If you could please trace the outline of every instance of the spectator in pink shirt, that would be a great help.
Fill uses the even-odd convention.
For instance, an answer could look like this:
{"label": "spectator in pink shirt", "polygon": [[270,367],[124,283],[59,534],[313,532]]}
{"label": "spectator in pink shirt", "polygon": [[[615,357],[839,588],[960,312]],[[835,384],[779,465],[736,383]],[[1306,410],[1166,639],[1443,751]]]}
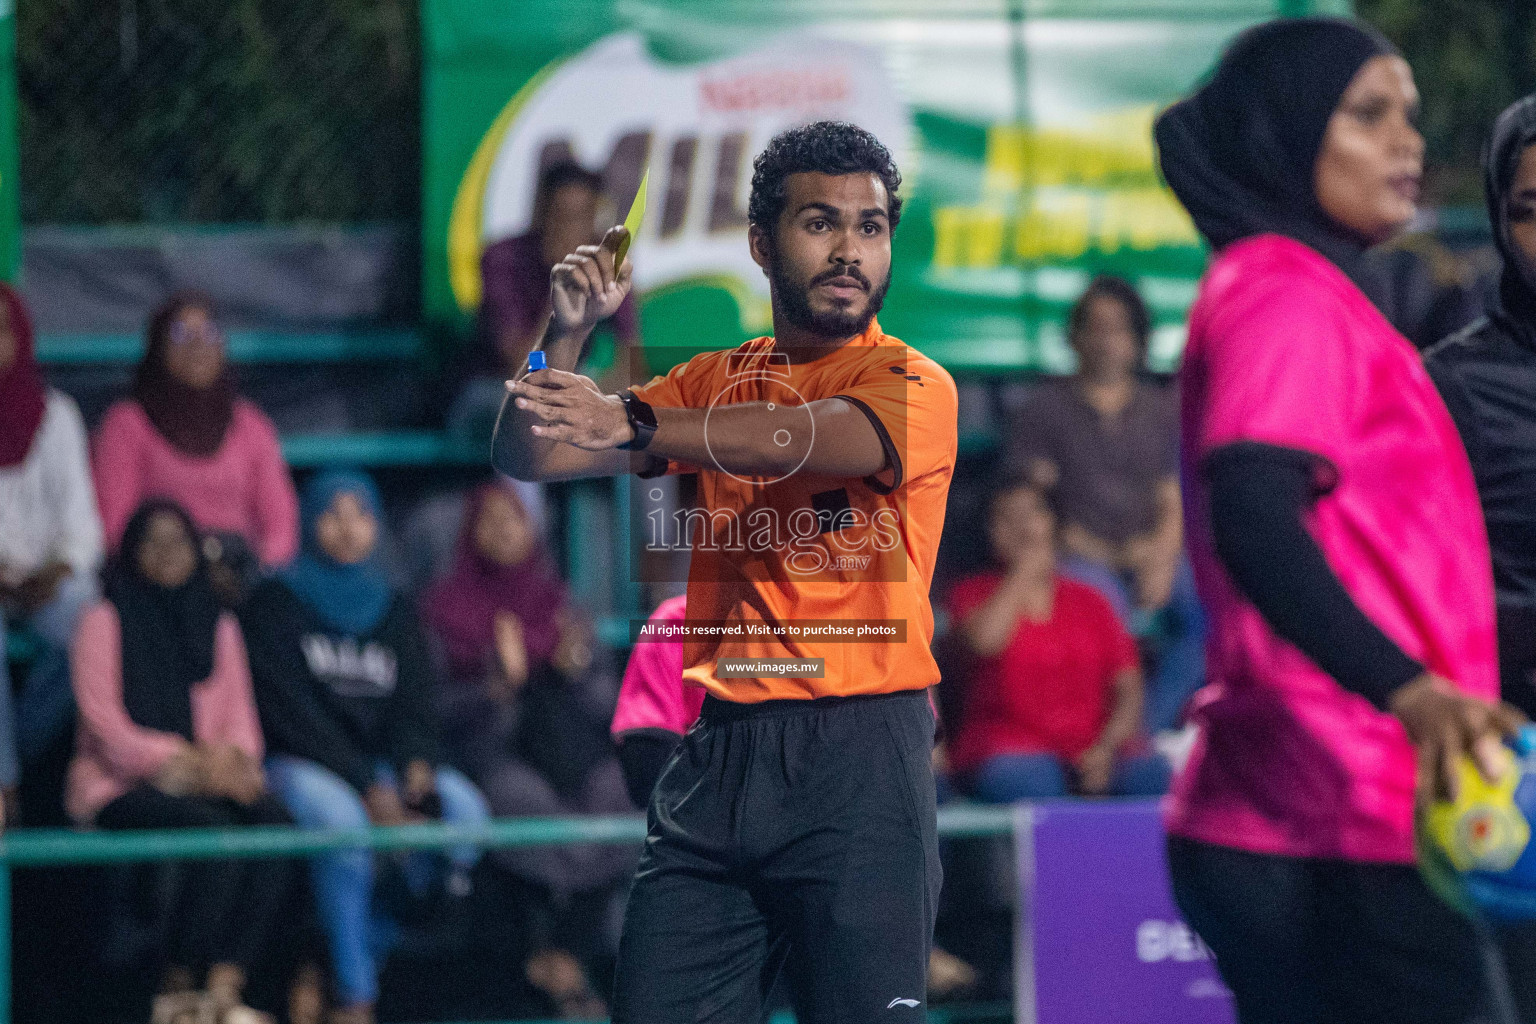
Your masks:
{"label": "spectator in pink shirt", "polygon": [[[287,823],[289,818],[267,790],[261,763],[263,745],[241,631],[234,617],[219,608],[190,517],[172,502],[152,501],[143,505],[126,524],[120,553],[108,576],[107,599],[85,612],[74,640],[71,665],[80,718],[76,753],[68,773],[66,806],[77,823],[111,829],[210,827]],[[158,1019],[170,1019],[175,1006],[210,1003],[221,1013],[240,1005],[247,971],[260,960],[290,892],[291,869],[284,861],[197,861],[185,865]],[[205,976],[205,992],[192,991],[199,973]]]}
{"label": "spectator in pink shirt", "polygon": [[130,516],[147,497],[168,497],[183,507],[202,531],[220,538],[226,564],[240,561],[232,553],[243,548],[265,567],[285,566],[298,552],[298,503],[273,423],[253,404],[237,394],[226,356],[225,339],[216,322],[210,298],[197,293],[180,293],[167,300],[151,317],[145,354],[137,373],[132,395],[109,409],[95,434],[92,467],[108,547],[115,548]]}

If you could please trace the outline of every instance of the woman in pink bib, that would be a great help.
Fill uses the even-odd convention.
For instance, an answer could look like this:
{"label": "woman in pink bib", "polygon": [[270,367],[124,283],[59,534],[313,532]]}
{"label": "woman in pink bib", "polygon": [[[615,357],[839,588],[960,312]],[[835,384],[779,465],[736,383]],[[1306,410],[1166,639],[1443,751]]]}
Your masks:
{"label": "woman in pink bib", "polygon": [[1180,908],[1214,953],[1244,1023],[1459,1024],[1486,998],[1474,926],[1434,898],[1413,866],[1416,760],[1426,768],[1420,786],[1450,787],[1450,766],[1469,751],[1493,774],[1493,748],[1519,717],[1500,704],[1488,544],[1471,469],[1453,423],[1413,348],[1374,307],[1365,250],[1406,226],[1415,212],[1424,145],[1414,126],[1418,95],[1407,63],[1376,33],[1342,19],[1295,19],[1257,26],[1232,43],[1208,84],[1161,116],[1155,130],[1164,175],[1216,253],[1193,307],[1180,379],[1186,534],[1199,590],[1210,616],[1208,685],[1194,700],[1200,736],[1169,803],[1170,865]]}

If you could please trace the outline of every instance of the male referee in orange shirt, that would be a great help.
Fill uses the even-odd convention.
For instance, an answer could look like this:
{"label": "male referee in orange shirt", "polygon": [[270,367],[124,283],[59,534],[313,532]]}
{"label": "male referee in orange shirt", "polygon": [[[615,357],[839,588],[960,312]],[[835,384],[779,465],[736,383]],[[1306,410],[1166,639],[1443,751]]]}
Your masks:
{"label": "male referee in orange shirt", "polygon": [[749,1023],[764,1018],[766,993],[783,967],[801,1024],[925,1020],[926,972],[940,882],[931,747],[935,725],[925,689],[940,678],[930,650],[933,622],[928,595],[957,448],[956,387],[943,368],[880,330],[875,318],[890,282],[891,238],[900,217],[899,173],[883,144],[853,124],[820,122],[784,131],[755,159],[749,206],[750,253],[770,280],[774,334],[730,350],[704,353],[641,386],[610,396],[571,370],[593,325],[613,312],[629,291],[630,266],[613,267],[622,227],[568,257],[552,271],[552,316],[541,344],[549,365],[511,382],[493,446],[495,465],[520,480],[549,480],[620,474],[698,473],[699,504],[709,517],[692,523],[684,679],[707,689],[703,712],[655,785],[645,851],[628,904],[615,985],[615,1024]]}

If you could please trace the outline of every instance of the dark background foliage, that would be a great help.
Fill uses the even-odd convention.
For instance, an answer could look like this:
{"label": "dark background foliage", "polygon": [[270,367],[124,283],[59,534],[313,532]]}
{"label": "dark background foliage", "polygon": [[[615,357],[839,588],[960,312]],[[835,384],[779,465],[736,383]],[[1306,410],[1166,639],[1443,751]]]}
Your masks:
{"label": "dark background foliage", "polygon": [[25,0],[17,5],[22,213],[27,223],[370,221],[413,218],[419,206],[419,50],[416,0],[325,0],[319,3],[261,0]]}
{"label": "dark background foliage", "polygon": [[1485,134],[1499,111],[1516,99],[1536,90],[1536,3],[1531,0],[1356,0],[1359,15],[1382,30],[1402,51],[1414,69],[1423,102],[1423,130],[1428,143],[1426,200],[1431,203],[1481,204],[1479,157]]}
{"label": "dark background foliage", "polygon": [[[417,0],[220,0],[25,0],[17,5],[23,218],[26,223],[255,222],[410,220],[419,211],[419,34]],[[1413,65],[1424,100],[1424,130],[1429,142],[1429,202],[1479,203],[1478,155],[1490,121],[1505,104],[1536,89],[1536,0],[1358,0],[1358,12],[1396,42]]]}

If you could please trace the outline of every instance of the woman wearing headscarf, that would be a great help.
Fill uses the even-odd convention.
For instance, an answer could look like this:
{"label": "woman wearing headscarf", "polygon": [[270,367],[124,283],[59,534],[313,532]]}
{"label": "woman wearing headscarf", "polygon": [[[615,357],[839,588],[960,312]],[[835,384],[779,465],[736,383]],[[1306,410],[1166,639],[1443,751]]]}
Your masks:
{"label": "woman wearing headscarf", "polygon": [[1190,315],[1189,340],[1180,372],[1186,533],[1202,599],[1210,615],[1209,684],[1194,700],[1200,735],[1169,802],[1170,864],[1179,907],[1213,951],[1245,1024],[1270,1021],[1449,1022],[1465,1020],[1482,994],[1478,948],[1472,924],[1433,897],[1414,866],[1416,756],[1423,793],[1449,790],[1457,758],[1469,750],[1491,776],[1500,735],[1516,727],[1519,713],[1498,704],[1492,585],[1474,480],[1455,427],[1413,348],[1373,306],[1362,254],[1413,218],[1423,156],[1412,71],[1380,36],[1352,21],[1301,19],[1263,24],[1237,37],[1204,87],[1160,116],[1155,131],[1165,177],[1215,252]]}
{"label": "woman wearing headscarf", "polygon": [[182,505],[203,531],[244,547],[266,568],[285,566],[298,551],[298,514],[294,490],[273,423],[256,405],[238,395],[229,367],[224,336],[217,323],[211,298],[194,291],[174,294],[153,313],[148,328],[146,349],[135,378],[132,395],[110,407],[95,434],[92,467],[109,548],[115,546],[131,513],[148,496],[169,496]]}
{"label": "woman wearing headscarf", "polygon": [[[358,472],[331,470],[314,475],[304,486],[301,504],[303,550],[291,567],[256,588],[243,611],[260,716],[268,745],[267,770],[274,789],[302,828],[340,828],[398,824],[438,817],[450,823],[479,824],[489,819],[483,797],[460,772],[439,764],[437,723],[431,702],[434,684],[427,646],[412,601],[392,590],[378,561],[380,499],[371,478]],[[312,863],[320,920],[329,940],[337,1008],[331,1019],[338,1024],[372,1022],[380,975],[370,909],[375,875],[373,854],[363,849],[321,854]],[[467,897],[477,849],[451,850],[442,889],[451,898]],[[407,881],[419,896],[442,874],[433,858],[415,856],[405,863]]]}
{"label": "woman wearing headscarf", "polygon": [[[1484,317],[1430,349],[1425,364],[1444,398],[1465,443],[1481,498],[1490,540],[1497,610],[1500,680],[1503,699],[1536,716],[1536,95],[1515,102],[1497,118],[1484,151],[1485,194],[1494,240],[1504,262],[1497,289]],[[1536,1020],[1536,928],[1508,929],[1503,936],[1516,998],[1524,1020]]]}
{"label": "woman wearing headscarf", "polygon": [[[128,521],[118,556],[109,571],[105,600],[84,612],[73,645],[73,682],[79,710],[77,750],[68,773],[66,807],[75,822],[107,829],[214,827],[288,823],[290,819],[268,791],[261,763],[263,744],[240,627],[232,615],[222,611],[210,584],[194,526],[184,511],[169,501],[155,500],[142,505]],[[184,864],[177,908],[170,931],[169,965],[155,1017],[167,1021],[270,1019],[239,1007],[247,972],[262,959],[291,890],[292,873],[286,861],[204,860]],[[203,993],[193,991],[199,973],[205,978]]]}
{"label": "woman wearing headscarf", "polygon": [[[89,468],[84,424],[75,401],[45,383],[35,358],[33,325],[19,293],[0,282],[0,653],[5,649],[7,628],[26,624],[43,642],[45,649],[32,665],[14,718],[11,710],[12,684],[7,660],[0,655],[0,787],[8,804],[14,804],[20,761],[43,751],[60,736],[72,712],[66,653],[82,611],[99,598],[96,574],[103,556],[102,534]],[[0,805],[0,825],[9,816]]]}
{"label": "woman wearing headscarf", "polygon": [[1503,697],[1530,715],[1536,715],[1536,95],[1514,103],[1495,122],[1483,156],[1486,198],[1495,243],[1504,262],[1497,289],[1484,317],[1432,348],[1425,356],[1426,366],[1442,394],[1464,440],[1479,489],[1489,531],[1497,605]]}
{"label": "woman wearing headscarf", "polygon": [[[564,584],[516,490],[495,481],[475,490],[467,503],[452,567],[427,593],[424,612],[448,670],[438,698],[453,754],[480,786],[497,817],[622,813],[630,810],[622,771],[607,732],[618,689],[593,640],[590,624],[570,604]],[[535,953],[525,968],[530,981],[549,996],[561,1015],[589,1018],[606,1014],[578,960],[598,952],[605,910],[636,862],[633,852],[615,847],[581,845],[498,851],[492,859],[531,887]]]}

